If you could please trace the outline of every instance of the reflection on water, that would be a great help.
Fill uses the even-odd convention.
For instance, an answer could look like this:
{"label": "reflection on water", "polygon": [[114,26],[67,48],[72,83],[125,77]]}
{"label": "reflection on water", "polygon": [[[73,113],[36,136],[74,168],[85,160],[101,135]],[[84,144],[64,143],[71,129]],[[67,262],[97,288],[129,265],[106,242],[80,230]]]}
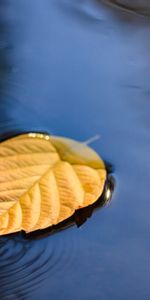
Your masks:
{"label": "reflection on water", "polygon": [[146,16],[150,16],[150,4],[149,0],[118,0],[101,0],[105,3],[106,3],[118,6],[119,7],[128,11],[130,10],[135,13],[141,14]]}
{"label": "reflection on water", "polygon": [[[76,140],[84,141],[91,137],[99,134],[101,138],[93,143],[95,150],[100,153],[104,160],[112,162],[115,167],[115,176],[117,184],[113,197],[112,205],[97,211],[85,225],[78,228],[73,226],[56,234],[46,236],[39,240],[25,238],[21,235],[14,235],[0,238],[0,299],[38,300],[60,299],[105,300],[109,299],[124,300],[130,299],[143,300],[149,300],[150,290],[149,284],[150,268],[150,240],[149,236],[150,222],[149,214],[150,206],[149,196],[150,192],[149,178],[150,174],[149,167],[149,135],[150,121],[149,114],[150,96],[149,89],[150,67],[150,26],[149,19],[115,9],[102,5],[102,1],[90,0],[75,1],[71,0],[35,0],[31,1],[1,0],[0,5],[0,139],[25,131],[47,132],[57,135],[67,136]],[[76,215],[76,223],[80,224],[92,213],[87,210],[85,214]]]}

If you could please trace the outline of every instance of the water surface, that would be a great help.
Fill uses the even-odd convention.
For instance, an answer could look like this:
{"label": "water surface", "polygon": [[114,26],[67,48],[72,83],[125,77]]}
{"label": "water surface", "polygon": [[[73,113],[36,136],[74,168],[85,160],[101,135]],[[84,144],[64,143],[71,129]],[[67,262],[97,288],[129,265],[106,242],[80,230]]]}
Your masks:
{"label": "water surface", "polygon": [[150,274],[150,239],[149,235],[150,225],[149,213],[150,209],[150,186],[149,182],[150,174],[149,166],[150,154],[150,88],[149,84],[150,72],[150,20],[142,15],[110,7],[100,1],[88,0],[79,1],[67,0],[26,0],[2,0],[0,4],[0,127],[1,139],[25,131],[44,131],[57,135],[61,135],[84,141],[92,136],[98,134],[102,137],[93,143],[93,147],[104,159],[113,163],[115,169],[116,187],[111,205],[97,212],[80,228],[73,227],[58,233],[39,240],[27,240],[20,235],[0,237],[0,296],[1,300],[14,299],[24,300],[43,299],[57,299],[106,300],[110,299],[121,300],[132,299],[141,300],[149,300],[150,294],[149,278]]}

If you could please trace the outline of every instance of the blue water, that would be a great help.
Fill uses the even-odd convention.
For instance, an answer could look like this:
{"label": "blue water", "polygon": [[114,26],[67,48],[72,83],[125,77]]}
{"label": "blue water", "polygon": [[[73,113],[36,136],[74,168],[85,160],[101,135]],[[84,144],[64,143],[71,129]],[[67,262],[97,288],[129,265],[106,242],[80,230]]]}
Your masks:
{"label": "blue water", "polygon": [[85,300],[128,300],[150,300],[150,287],[149,283],[150,271],[150,219],[149,215],[150,207],[150,169],[149,165],[150,157],[150,87],[149,83],[150,73],[150,21],[147,17],[101,3],[101,1],[87,0],[80,1],[66,0],[19,0],[1,0],[0,5],[0,127],[1,139],[25,131],[45,131],[56,135],[60,135],[83,141],[99,133],[100,138],[91,145],[106,160],[114,164],[115,172],[116,186],[111,204],[97,212],[83,226],[78,229],[74,226],[66,230],[39,240],[27,240],[20,235],[0,239],[0,300],[25,300],[74,299]]}

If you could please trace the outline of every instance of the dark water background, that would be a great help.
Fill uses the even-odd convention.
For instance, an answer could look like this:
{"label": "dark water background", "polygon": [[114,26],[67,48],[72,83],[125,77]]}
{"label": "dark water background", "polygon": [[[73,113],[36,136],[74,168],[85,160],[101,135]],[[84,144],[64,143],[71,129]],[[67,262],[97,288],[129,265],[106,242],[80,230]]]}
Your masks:
{"label": "dark water background", "polygon": [[[120,9],[112,5],[104,5],[104,1],[86,0],[0,0],[0,129],[1,139],[16,133],[27,131],[47,131],[53,134],[66,136],[82,141],[99,133],[101,138],[92,145],[101,155],[105,159],[113,163],[115,169],[116,187],[111,205],[95,213],[91,219],[79,229],[72,227],[60,233],[37,240],[27,240],[20,236],[0,238],[0,300],[8,300],[48,300],[52,299],[106,300],[110,299],[117,300],[150,300],[150,151],[150,21],[148,17],[131,11]],[[150,4],[145,1],[146,12]]]}

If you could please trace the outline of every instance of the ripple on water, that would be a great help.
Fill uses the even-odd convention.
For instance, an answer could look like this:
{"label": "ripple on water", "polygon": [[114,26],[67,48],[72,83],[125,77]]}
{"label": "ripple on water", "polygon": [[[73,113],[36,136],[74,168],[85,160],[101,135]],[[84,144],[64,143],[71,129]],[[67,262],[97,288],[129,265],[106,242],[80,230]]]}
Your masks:
{"label": "ripple on water", "polygon": [[20,292],[23,294],[33,291],[39,284],[49,276],[53,276],[57,270],[59,270],[64,263],[65,265],[70,253],[72,253],[72,243],[67,239],[67,246],[65,243],[65,239],[61,238],[57,239],[56,237],[52,238],[51,237],[40,240],[33,241],[31,240],[27,240],[19,234],[19,237],[5,238],[0,238],[0,299],[3,299],[4,295],[6,298],[14,293],[18,294]]}
{"label": "ripple on water", "polygon": [[32,293],[35,289],[39,288],[43,281],[47,279],[52,279],[58,271],[61,275],[62,270],[66,270],[69,266],[75,262],[75,257],[77,254],[78,250],[76,242],[72,235],[69,233],[69,238],[61,233],[56,235],[51,236],[38,240],[28,240],[20,234],[15,236],[9,237],[5,237],[0,239],[0,299],[9,299],[9,297],[15,297],[13,299],[28,299],[28,293]]}

